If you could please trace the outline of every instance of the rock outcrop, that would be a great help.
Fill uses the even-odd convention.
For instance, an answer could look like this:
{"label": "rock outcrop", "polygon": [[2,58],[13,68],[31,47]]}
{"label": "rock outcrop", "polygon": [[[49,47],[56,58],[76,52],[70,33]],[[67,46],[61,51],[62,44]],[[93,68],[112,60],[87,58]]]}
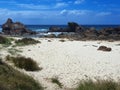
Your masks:
{"label": "rock outcrop", "polygon": [[105,39],[106,40],[111,39],[116,40],[120,40],[120,27],[116,27],[118,28],[106,28],[102,30],[100,30],[98,31],[99,35],[98,39]]}
{"label": "rock outcrop", "polygon": [[62,28],[55,26],[53,26],[49,28],[49,32],[62,32],[64,30]]}
{"label": "rock outcrop", "polygon": [[110,52],[112,49],[109,47],[104,46],[100,46],[98,49],[98,50]]}
{"label": "rock outcrop", "polygon": [[77,24],[78,23],[72,22],[68,22],[68,26],[66,28],[62,28],[54,26],[50,27],[48,32],[75,32],[80,33],[84,31],[84,28]]}
{"label": "rock outcrop", "polygon": [[2,32],[7,35],[17,35],[30,34],[34,34],[37,32],[34,32],[26,28],[25,25],[20,22],[13,22],[12,19],[8,18],[8,19],[5,24],[2,25]]}

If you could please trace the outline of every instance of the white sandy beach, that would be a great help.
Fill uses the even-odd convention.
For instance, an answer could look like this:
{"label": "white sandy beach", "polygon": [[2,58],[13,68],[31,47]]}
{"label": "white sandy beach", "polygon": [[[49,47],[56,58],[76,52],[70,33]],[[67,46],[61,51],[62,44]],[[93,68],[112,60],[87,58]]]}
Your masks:
{"label": "white sandy beach", "polygon": [[[89,78],[94,80],[97,79],[108,79],[110,78],[116,80],[120,79],[120,45],[116,45],[119,44],[120,44],[120,41],[111,42],[103,41],[73,41],[65,40],[65,42],[60,42],[59,40],[61,39],[51,39],[39,38],[38,40],[42,41],[41,42],[41,43],[36,45],[32,45],[21,47],[16,47],[24,52],[21,53],[21,55],[28,57],[30,57],[36,61],[39,65],[39,66],[43,68],[41,71],[35,72],[27,72],[23,70],[23,71],[27,73],[31,76],[35,78],[37,80],[45,87],[46,87],[45,90],[66,90],[69,88],[71,88],[71,90],[77,86],[80,81],[80,80],[89,79]],[[63,85],[63,89],[60,88],[55,84],[51,82],[51,78],[54,78],[52,77],[57,77],[62,84]],[[110,52],[99,51],[97,50],[100,45],[104,45],[112,48],[112,51]],[[51,40],[51,42],[48,42],[48,40]]]}

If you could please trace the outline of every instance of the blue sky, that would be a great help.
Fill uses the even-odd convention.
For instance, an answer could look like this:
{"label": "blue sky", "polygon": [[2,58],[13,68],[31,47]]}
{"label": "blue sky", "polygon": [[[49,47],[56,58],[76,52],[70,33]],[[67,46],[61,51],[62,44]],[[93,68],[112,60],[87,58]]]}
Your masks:
{"label": "blue sky", "polygon": [[0,24],[3,24],[6,20],[7,18],[11,18],[15,21],[20,21],[24,23],[25,24],[66,24],[71,21],[76,22],[80,24],[120,24],[120,0],[0,0]]}

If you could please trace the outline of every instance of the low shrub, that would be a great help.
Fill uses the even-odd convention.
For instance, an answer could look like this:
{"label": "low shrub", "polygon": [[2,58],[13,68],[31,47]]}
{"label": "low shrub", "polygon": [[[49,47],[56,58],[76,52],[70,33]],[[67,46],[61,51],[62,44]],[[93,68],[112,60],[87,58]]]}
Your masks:
{"label": "low shrub", "polygon": [[11,45],[11,39],[8,38],[3,36],[0,36],[0,44],[4,44],[3,45],[7,46]]}
{"label": "low shrub", "polygon": [[[43,88],[39,83],[29,76],[24,74],[25,73],[22,73],[16,70],[10,66],[2,62],[2,64],[0,64],[0,90],[43,90]],[[1,63],[1,59],[0,61]]]}
{"label": "low shrub", "polygon": [[62,85],[58,79],[59,78],[52,78],[51,80],[53,81],[51,82],[57,84],[61,89],[62,87]]}
{"label": "low shrub", "polygon": [[12,55],[14,55],[18,53],[21,53],[22,51],[14,48],[10,48],[9,50],[8,48],[8,52]]}
{"label": "low shrub", "polygon": [[22,46],[34,44],[40,43],[40,41],[32,39],[33,38],[25,38],[17,40],[15,42],[17,46]]}
{"label": "low shrub", "polygon": [[6,60],[8,61],[12,61],[10,62],[14,63],[15,66],[19,68],[24,69],[27,71],[37,71],[43,69],[39,67],[38,67],[37,63],[32,59],[30,58],[26,58],[22,56],[16,57],[12,57],[8,55],[7,57],[6,55]]}
{"label": "low shrub", "polygon": [[120,83],[115,82],[111,80],[98,80],[95,82],[94,82],[91,80],[87,81],[85,81],[79,84],[79,85],[76,90],[120,90]]}

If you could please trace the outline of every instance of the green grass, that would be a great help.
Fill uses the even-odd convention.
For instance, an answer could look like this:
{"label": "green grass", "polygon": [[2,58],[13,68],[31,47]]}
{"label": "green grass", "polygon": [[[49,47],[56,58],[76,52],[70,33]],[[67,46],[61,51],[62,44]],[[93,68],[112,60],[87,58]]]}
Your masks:
{"label": "green grass", "polygon": [[10,66],[4,63],[0,60],[0,90],[43,90],[43,88],[39,83],[29,76],[24,74],[25,73],[22,73],[16,70]]}
{"label": "green grass", "polygon": [[8,52],[12,55],[14,55],[18,53],[21,53],[22,51],[14,48],[10,48],[9,50],[8,48]]}
{"label": "green grass", "polygon": [[32,39],[33,38],[22,38],[24,39],[20,39],[15,41],[17,47],[18,46],[22,46],[34,44],[40,43],[40,41]]}
{"label": "green grass", "polygon": [[59,78],[51,78],[52,82],[53,83],[57,84],[61,89],[63,85],[62,85],[58,79]]}
{"label": "green grass", "polygon": [[111,80],[98,80],[95,82],[91,81],[93,80],[87,80],[89,81],[85,81],[81,83],[80,83],[76,90],[120,90],[120,84],[118,81],[118,83]]}
{"label": "green grass", "polygon": [[6,55],[6,60],[11,62],[17,67],[21,69],[25,69],[27,71],[37,71],[42,69],[42,67],[41,69],[33,59],[24,57],[22,56],[16,57],[12,57],[8,55],[7,57]]}
{"label": "green grass", "polygon": [[6,47],[11,45],[11,40],[12,42],[11,38],[3,37],[5,36],[0,36],[0,44],[1,44]]}

